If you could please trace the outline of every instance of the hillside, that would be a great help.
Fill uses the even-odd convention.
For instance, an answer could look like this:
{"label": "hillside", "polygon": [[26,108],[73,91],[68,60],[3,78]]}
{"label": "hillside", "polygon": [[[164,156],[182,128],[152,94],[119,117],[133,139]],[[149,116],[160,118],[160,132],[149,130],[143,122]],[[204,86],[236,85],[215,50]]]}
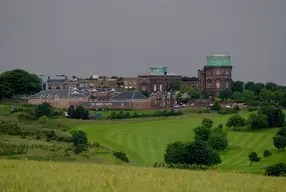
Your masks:
{"label": "hillside", "polygon": [[[203,116],[212,119],[216,125],[221,124],[225,125],[230,115],[206,114],[200,114],[192,113],[182,117],[174,117],[152,120],[152,119],[133,122],[126,120],[119,121],[120,123],[116,122],[88,125],[81,125],[77,127],[86,132],[89,139],[97,141],[110,148],[116,150],[121,150],[127,153],[127,156],[139,165],[152,165],[156,162],[163,162],[164,160],[163,156],[167,145],[176,141],[192,141],[194,136],[193,129],[201,123]],[[265,167],[272,165],[279,162],[286,162],[286,153],[284,152],[277,155],[277,151],[273,145],[273,137],[276,133],[278,129],[267,129],[256,132],[247,132],[249,131],[235,132],[226,128],[228,134],[229,146],[227,150],[221,153],[222,164],[218,166],[221,170],[233,170],[245,172],[258,173],[263,174]],[[264,150],[266,149],[271,151],[273,155],[267,159],[263,159],[251,167],[249,167],[248,153],[257,152],[261,157]],[[241,116],[248,117],[250,113],[248,112],[240,112]]]}
{"label": "hillside", "polygon": [[83,191],[87,192],[112,191],[120,191],[124,192],[131,191],[141,192],[150,191],[165,191],[173,192],[185,191],[200,192],[204,191],[237,192],[275,192],[284,191],[286,179],[246,174],[224,173],[217,173],[213,171],[200,172],[181,170],[174,170],[150,168],[141,168],[125,166],[114,166],[90,164],[62,163],[6,160],[0,160],[0,185],[3,191],[56,191]]}

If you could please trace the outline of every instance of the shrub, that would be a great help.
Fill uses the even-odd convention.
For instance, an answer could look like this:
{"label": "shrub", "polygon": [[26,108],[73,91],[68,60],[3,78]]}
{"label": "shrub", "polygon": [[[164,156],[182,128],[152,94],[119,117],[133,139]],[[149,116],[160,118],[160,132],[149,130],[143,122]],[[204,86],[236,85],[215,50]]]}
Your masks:
{"label": "shrub", "polygon": [[272,155],[271,151],[267,150],[264,150],[263,154],[264,158],[266,158]]}
{"label": "shrub", "polygon": [[245,126],[246,122],[246,120],[242,117],[239,115],[235,115],[231,117],[230,117],[227,122],[226,126],[229,127],[234,128],[232,129],[236,130],[244,126]]}
{"label": "shrub", "polygon": [[88,140],[85,132],[81,131],[75,131],[73,132],[72,133],[72,140],[74,148],[75,155],[76,154],[77,154],[83,151],[87,150],[88,146]]}
{"label": "shrub", "polygon": [[264,106],[266,107],[261,107],[258,113],[261,114],[265,115],[267,118],[269,128],[270,127],[282,127],[284,123],[285,119],[285,115],[281,109],[277,107],[271,106]]}
{"label": "shrub", "polygon": [[24,135],[24,130],[14,121],[10,121],[12,120],[6,121],[0,120],[0,132],[2,133],[6,133],[6,134],[15,136],[16,135]]}
{"label": "shrub", "polygon": [[37,119],[43,116],[45,116],[49,117],[53,116],[53,112],[52,107],[49,103],[45,102],[46,103],[39,104],[35,109],[35,116]]}
{"label": "shrub", "polygon": [[218,151],[226,149],[228,146],[228,142],[227,138],[225,134],[211,133],[213,134],[210,134],[208,141],[208,145],[213,148],[213,149]]}
{"label": "shrub", "polygon": [[197,111],[199,112],[197,113],[208,113],[212,112],[208,109],[201,109]]}
{"label": "shrub", "polygon": [[211,110],[218,111],[222,110],[221,109],[221,105],[217,102],[216,102],[211,106]]}
{"label": "shrub", "polygon": [[247,109],[249,110],[247,111],[252,112],[257,111],[259,109],[256,107],[251,107]]}
{"label": "shrub", "polygon": [[265,175],[270,176],[278,176],[276,177],[282,176],[286,176],[286,164],[284,163],[277,163],[277,164],[270,166],[265,169]]}
{"label": "shrub", "polygon": [[247,123],[249,130],[256,130],[260,129],[267,128],[269,127],[268,123],[267,116],[263,114],[252,114],[248,117],[247,122]]}
{"label": "shrub", "polygon": [[186,161],[185,157],[186,149],[186,144],[183,143],[179,141],[173,143],[172,144],[168,144],[164,155],[164,159],[167,164],[184,164]]}
{"label": "shrub", "polygon": [[123,161],[128,163],[129,161],[129,160],[126,155],[125,153],[120,151],[121,152],[115,152],[117,151],[113,152],[113,155],[119,159]]}

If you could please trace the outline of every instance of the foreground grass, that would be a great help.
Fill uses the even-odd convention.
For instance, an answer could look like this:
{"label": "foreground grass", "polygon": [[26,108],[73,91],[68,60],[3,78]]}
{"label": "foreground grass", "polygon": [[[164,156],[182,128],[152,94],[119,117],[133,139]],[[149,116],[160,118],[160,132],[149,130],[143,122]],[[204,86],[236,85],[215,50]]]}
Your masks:
{"label": "foreground grass", "polygon": [[[180,117],[174,117],[162,119],[150,120],[145,120],[134,122],[127,120],[123,120],[119,122],[113,122],[89,125],[81,125],[78,128],[86,132],[90,140],[95,140],[112,149],[126,152],[128,157],[134,161],[139,165],[151,165],[157,162],[164,162],[164,153],[168,144],[177,141],[192,141],[194,136],[193,129],[200,124],[202,119],[204,116],[214,120],[215,126],[220,123],[225,124],[230,115],[204,114],[189,114],[191,115]],[[229,148],[225,151],[221,153],[222,163],[219,167],[222,170],[235,170],[243,172],[260,173],[264,173],[265,167],[279,162],[286,162],[286,153],[282,153],[278,154],[273,144],[273,137],[277,131],[277,129],[269,129],[264,131],[254,132],[228,132]],[[254,163],[252,167],[249,167],[248,155],[252,152],[257,152],[259,156],[262,156],[264,149],[272,150],[273,155],[267,159],[263,159],[258,163]],[[247,117],[250,113],[244,112],[240,115]]]}
{"label": "foreground grass", "polygon": [[201,172],[197,171],[175,170],[148,168],[142,168],[122,166],[114,166],[90,164],[61,163],[47,162],[21,161],[9,160],[0,160],[0,181],[1,191],[31,191],[83,191],[87,192],[102,191],[143,191],[166,191],[173,192],[186,191],[199,192],[203,191],[238,192],[274,192],[284,191],[286,179],[245,174],[225,173],[219,173],[212,171]]}

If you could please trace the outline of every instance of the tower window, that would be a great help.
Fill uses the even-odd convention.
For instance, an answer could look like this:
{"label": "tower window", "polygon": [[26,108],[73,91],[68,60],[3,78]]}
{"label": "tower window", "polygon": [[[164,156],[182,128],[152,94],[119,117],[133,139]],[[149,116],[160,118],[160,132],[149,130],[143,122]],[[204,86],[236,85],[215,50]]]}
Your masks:
{"label": "tower window", "polygon": [[216,88],[219,89],[220,89],[220,82],[217,82],[216,84]]}
{"label": "tower window", "polygon": [[218,69],[216,72],[216,75],[220,75],[220,71]]}

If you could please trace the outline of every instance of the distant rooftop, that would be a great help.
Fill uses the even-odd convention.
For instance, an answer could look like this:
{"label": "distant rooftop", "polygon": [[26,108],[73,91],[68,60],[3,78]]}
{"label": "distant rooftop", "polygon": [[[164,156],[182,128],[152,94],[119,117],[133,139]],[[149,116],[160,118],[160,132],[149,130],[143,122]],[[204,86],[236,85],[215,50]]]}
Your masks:
{"label": "distant rooftop", "polygon": [[226,67],[231,66],[231,58],[232,57],[221,54],[216,54],[212,56],[207,56],[207,66],[210,67],[221,67],[225,66]]}

